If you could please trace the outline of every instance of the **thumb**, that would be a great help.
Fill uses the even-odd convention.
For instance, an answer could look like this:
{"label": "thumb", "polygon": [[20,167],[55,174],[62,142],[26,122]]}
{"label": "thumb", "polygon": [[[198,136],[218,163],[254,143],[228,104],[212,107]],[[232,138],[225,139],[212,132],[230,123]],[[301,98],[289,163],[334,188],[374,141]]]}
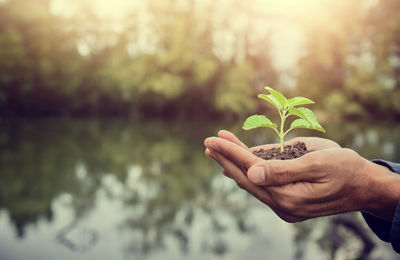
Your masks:
{"label": "thumb", "polygon": [[292,160],[272,160],[260,163],[254,165],[248,169],[247,174],[249,180],[255,184],[260,185],[270,186],[283,185],[295,182],[304,181],[311,181],[310,173],[304,168],[299,160],[294,159]]}

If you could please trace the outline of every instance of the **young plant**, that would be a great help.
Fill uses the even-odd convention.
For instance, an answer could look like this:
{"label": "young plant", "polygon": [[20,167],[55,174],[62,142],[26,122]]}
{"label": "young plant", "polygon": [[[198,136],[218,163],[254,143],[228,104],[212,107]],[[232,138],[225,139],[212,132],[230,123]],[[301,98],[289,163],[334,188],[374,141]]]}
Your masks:
{"label": "young plant", "polygon": [[[280,137],[280,151],[284,152],[283,140],[285,135],[290,131],[297,128],[303,128],[317,130],[325,133],[325,129],[320,125],[314,114],[310,109],[303,107],[295,107],[297,106],[309,104],[314,104],[314,101],[303,97],[296,97],[289,99],[285,98],[281,93],[269,87],[264,88],[270,93],[269,95],[263,94],[259,94],[258,97],[270,103],[278,110],[280,118],[280,126],[278,130],[277,124],[274,123],[264,115],[253,115],[247,118],[242,127],[244,130],[248,130],[260,127],[268,127],[273,129]],[[284,131],[285,120],[291,115],[301,117],[292,122],[290,128]]]}

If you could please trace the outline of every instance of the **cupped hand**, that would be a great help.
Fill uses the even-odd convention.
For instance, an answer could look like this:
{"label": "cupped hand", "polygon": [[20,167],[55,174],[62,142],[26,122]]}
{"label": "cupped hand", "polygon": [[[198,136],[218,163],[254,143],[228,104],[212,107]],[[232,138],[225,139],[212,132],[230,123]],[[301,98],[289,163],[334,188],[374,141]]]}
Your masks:
{"label": "cupped hand", "polygon": [[[317,137],[296,137],[284,143],[284,145],[294,145],[299,142],[305,143],[307,150],[311,151],[315,151],[324,149],[337,148],[341,148],[341,146],[335,142],[331,140]],[[246,145],[238,138],[232,133],[228,131],[224,130],[220,130],[217,135],[221,138],[231,142],[251,152],[256,151],[260,149],[265,149],[265,150],[273,148],[280,148],[280,144],[277,143],[273,144],[268,144],[251,147],[250,148]],[[205,153],[208,157],[212,158],[210,151],[207,147]],[[231,177],[224,168],[223,172],[227,177]]]}
{"label": "cupped hand", "polygon": [[[250,152],[261,147],[249,148],[245,145],[231,133],[224,131],[219,133],[220,138],[214,137],[206,139],[206,154],[217,161],[224,169],[224,174],[236,181],[238,185],[272,208],[276,214],[286,221],[291,222],[301,221],[309,218],[351,211],[362,210],[368,211],[388,220],[393,216],[397,194],[391,198],[384,208],[376,203],[387,194],[384,183],[388,184],[387,179],[394,176],[388,169],[374,164],[361,157],[353,150],[342,148],[334,142],[327,139],[317,138],[294,138],[286,144],[293,144],[299,141],[304,142],[309,150],[316,150],[296,159],[282,161],[278,160],[264,161]],[[261,146],[267,149],[276,145]],[[373,186],[374,192],[370,193]]]}
{"label": "cupped hand", "polygon": [[[317,137],[296,137],[284,143],[284,145],[293,145],[299,142],[304,142],[308,150],[313,150],[311,151],[333,148],[340,148],[341,146],[335,142],[331,140]],[[251,151],[259,150],[260,148],[267,149],[278,147],[281,145],[277,144],[269,144],[257,146],[249,148],[242,142],[231,132],[224,130],[218,132],[218,137],[225,139],[234,143],[242,147]]]}

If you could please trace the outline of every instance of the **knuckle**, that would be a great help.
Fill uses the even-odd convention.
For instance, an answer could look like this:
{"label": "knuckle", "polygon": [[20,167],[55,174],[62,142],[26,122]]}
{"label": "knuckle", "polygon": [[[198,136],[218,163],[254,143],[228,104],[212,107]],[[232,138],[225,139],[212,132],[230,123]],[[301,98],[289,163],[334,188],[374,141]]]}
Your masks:
{"label": "knuckle", "polygon": [[303,199],[298,199],[294,197],[288,196],[278,196],[280,197],[275,196],[274,201],[275,199],[276,207],[279,212],[278,216],[285,221],[291,223],[302,221],[306,219],[308,214],[304,210],[305,205]]}
{"label": "knuckle", "polygon": [[283,215],[280,216],[280,218],[286,222],[290,223],[294,223],[302,221],[303,219],[300,218],[295,216],[283,214]]}
{"label": "knuckle", "polygon": [[294,201],[289,200],[285,200],[281,202],[281,206],[282,210],[284,210],[286,212],[295,213],[293,212],[297,210],[297,209],[296,205],[292,202]]}
{"label": "knuckle", "polygon": [[272,205],[271,201],[267,194],[265,193],[255,193],[254,196],[260,201],[271,207]]}
{"label": "knuckle", "polygon": [[280,164],[276,165],[271,166],[270,171],[271,172],[273,173],[273,180],[278,183],[284,183],[288,180],[289,176],[289,172],[288,172],[287,168]]}
{"label": "knuckle", "polygon": [[321,169],[322,165],[323,166],[324,162],[325,161],[319,160],[314,159],[309,161],[307,166],[308,166],[309,171],[313,171]]}
{"label": "knuckle", "polygon": [[353,150],[348,148],[342,148],[342,151],[350,154],[356,154],[358,153]]}
{"label": "knuckle", "polygon": [[227,171],[225,170],[223,170],[222,173],[223,175],[229,178],[232,178],[231,174]]}
{"label": "knuckle", "polygon": [[343,148],[343,151],[346,156],[343,157],[345,161],[341,164],[349,164],[354,165],[354,168],[361,168],[364,164],[365,161],[362,158],[357,152],[351,149],[347,148]]}
{"label": "knuckle", "polygon": [[244,169],[243,170],[247,171],[248,169],[259,161],[259,158],[258,158],[254,156],[251,157],[247,159],[249,160],[246,160],[243,164]]}
{"label": "knuckle", "polygon": [[284,212],[285,212],[291,215],[297,216],[301,215],[302,207],[302,202],[299,200],[292,198],[287,198],[289,197],[282,199],[279,202],[280,209]]}
{"label": "knuckle", "polygon": [[239,188],[244,189],[245,186],[244,185],[243,181],[242,181],[239,179],[235,179],[236,183]]}
{"label": "knuckle", "polygon": [[301,221],[296,217],[288,216],[290,217],[285,218],[287,219],[282,219],[285,221],[289,223],[295,223]]}
{"label": "knuckle", "polygon": [[[303,164],[299,165],[304,171],[312,171],[320,169],[328,158],[328,161],[330,156],[329,155],[327,159],[326,157],[326,152],[324,151],[319,151],[319,156],[320,157],[316,158],[313,153],[309,153],[300,158],[300,159],[302,163]],[[322,155],[323,157],[320,156]]]}
{"label": "knuckle", "polygon": [[347,148],[342,148],[344,153],[346,154],[346,158],[351,159],[358,158],[359,156],[359,154],[355,151],[351,149]]}

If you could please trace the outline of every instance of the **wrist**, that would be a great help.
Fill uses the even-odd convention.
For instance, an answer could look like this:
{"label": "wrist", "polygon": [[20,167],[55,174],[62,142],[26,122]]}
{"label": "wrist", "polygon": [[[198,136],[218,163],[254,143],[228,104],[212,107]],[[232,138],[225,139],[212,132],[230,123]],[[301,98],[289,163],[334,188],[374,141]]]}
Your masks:
{"label": "wrist", "polygon": [[374,216],[385,220],[392,221],[396,210],[397,205],[400,199],[400,175],[396,174],[386,167],[369,161],[367,161],[366,166],[364,170],[368,179],[368,184],[365,191],[366,199],[364,204],[363,211],[370,214]]}

